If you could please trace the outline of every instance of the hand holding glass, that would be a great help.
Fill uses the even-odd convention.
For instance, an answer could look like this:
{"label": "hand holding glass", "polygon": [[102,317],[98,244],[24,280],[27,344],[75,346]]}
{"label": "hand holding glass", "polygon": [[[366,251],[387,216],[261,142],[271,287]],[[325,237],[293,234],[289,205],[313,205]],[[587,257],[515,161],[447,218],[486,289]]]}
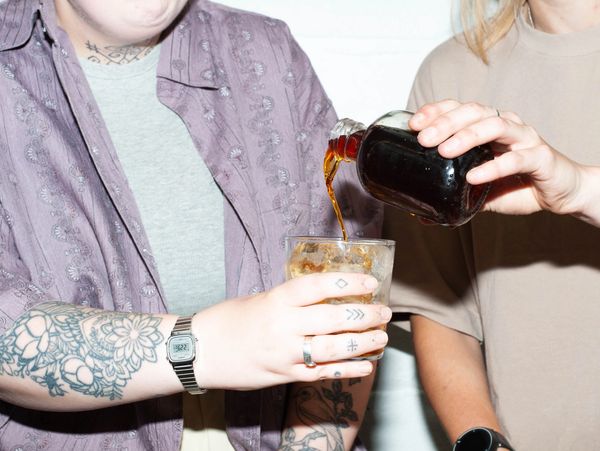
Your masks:
{"label": "hand holding glass", "polygon": [[[293,236],[286,238],[286,249],[287,255],[286,274],[287,280],[311,273],[330,272],[362,273],[374,276],[380,284],[373,293],[356,296],[343,296],[324,299],[323,303],[340,304],[378,304],[389,305],[389,299],[394,253],[395,242],[390,240],[372,239],[351,239],[346,241],[342,238],[328,237]],[[379,360],[383,354],[383,348],[354,358],[351,360]],[[362,315],[360,309],[349,307],[347,311],[348,319],[358,318]],[[342,286],[345,280],[341,279],[337,282]],[[385,326],[379,327],[385,331]]]}

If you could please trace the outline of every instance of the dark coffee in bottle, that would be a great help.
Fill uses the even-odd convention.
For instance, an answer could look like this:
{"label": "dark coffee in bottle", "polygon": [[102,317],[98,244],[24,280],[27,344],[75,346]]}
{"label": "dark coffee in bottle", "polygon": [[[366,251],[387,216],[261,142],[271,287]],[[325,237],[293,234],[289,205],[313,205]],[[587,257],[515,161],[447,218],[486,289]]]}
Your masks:
{"label": "dark coffee in bottle", "polygon": [[394,111],[385,115],[368,127],[348,119],[341,119],[333,129],[324,166],[327,183],[328,168],[335,162],[333,175],[340,161],[356,161],[357,172],[363,188],[377,199],[439,225],[456,226],[466,223],[475,215],[482,205],[490,188],[490,184],[472,185],[466,181],[466,173],[472,168],[492,159],[494,153],[486,146],[480,146],[454,159],[441,157],[436,148],[425,148],[418,143],[417,134],[409,129],[408,121],[413,114],[405,111]]}

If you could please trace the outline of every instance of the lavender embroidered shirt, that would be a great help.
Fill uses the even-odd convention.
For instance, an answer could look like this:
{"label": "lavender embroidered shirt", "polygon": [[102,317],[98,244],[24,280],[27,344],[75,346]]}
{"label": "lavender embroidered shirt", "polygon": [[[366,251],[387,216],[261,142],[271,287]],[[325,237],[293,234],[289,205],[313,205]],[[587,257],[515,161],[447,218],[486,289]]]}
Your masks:
{"label": "lavender embroidered shirt", "polygon": [[[108,310],[163,313],[166,309],[160,282],[136,204],[99,111],[66,33],[57,26],[53,1],[5,0],[0,6],[0,333],[8,329],[14,320],[36,304],[51,299]],[[336,116],[306,57],[281,21],[199,0],[194,0],[163,38],[156,87],[159,99],[183,119],[198,151],[224,194],[226,296],[233,297],[261,291],[283,281],[283,236],[290,234],[339,234],[322,181],[321,165],[328,132]],[[0,448],[88,449],[177,450],[182,427],[180,396],[172,396],[90,412],[68,413],[37,412],[0,401]],[[253,392],[229,392],[226,401],[228,433],[236,449],[276,449],[283,420],[285,386]],[[376,202],[364,197],[350,166],[338,176],[343,208],[352,236],[375,236],[379,233],[380,209]]]}

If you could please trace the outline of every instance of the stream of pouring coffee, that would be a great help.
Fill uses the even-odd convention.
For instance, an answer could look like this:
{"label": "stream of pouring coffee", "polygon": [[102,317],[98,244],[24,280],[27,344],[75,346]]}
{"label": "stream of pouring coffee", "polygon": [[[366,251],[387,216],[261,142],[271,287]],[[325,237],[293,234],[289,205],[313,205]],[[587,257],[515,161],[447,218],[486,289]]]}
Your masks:
{"label": "stream of pouring coffee", "polygon": [[343,134],[337,138],[330,139],[328,145],[325,155],[323,166],[324,175],[326,188],[342,232],[343,239],[347,242],[348,238],[340,207],[336,198],[333,186],[333,182],[339,166],[342,161],[350,162],[355,160],[359,145],[362,138],[362,131],[347,136]]}

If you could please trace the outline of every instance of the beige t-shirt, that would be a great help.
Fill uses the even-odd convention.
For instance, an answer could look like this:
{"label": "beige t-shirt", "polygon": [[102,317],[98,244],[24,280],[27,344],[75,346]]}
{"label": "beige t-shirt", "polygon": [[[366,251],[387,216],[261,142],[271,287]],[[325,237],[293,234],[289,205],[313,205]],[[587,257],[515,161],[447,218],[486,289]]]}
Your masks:
{"label": "beige t-shirt", "polygon": [[[388,208],[386,212],[386,235],[398,241],[392,304],[396,311],[417,313],[482,340],[485,346],[491,395],[504,430],[517,450],[560,451],[598,449],[598,427],[600,423],[600,356],[597,351],[600,338],[600,230],[572,218],[542,213],[517,218],[482,212],[465,226],[455,229],[421,225],[403,212]],[[597,96],[600,79],[600,27],[565,35],[551,35],[533,29],[519,18],[512,30],[490,53],[490,66],[485,65],[456,40],[450,40],[432,52],[424,62],[416,79],[409,103],[410,110],[430,101],[452,98],[464,101],[475,101],[519,114],[524,121],[533,126],[548,143],[577,161],[600,166],[600,101]]]}

